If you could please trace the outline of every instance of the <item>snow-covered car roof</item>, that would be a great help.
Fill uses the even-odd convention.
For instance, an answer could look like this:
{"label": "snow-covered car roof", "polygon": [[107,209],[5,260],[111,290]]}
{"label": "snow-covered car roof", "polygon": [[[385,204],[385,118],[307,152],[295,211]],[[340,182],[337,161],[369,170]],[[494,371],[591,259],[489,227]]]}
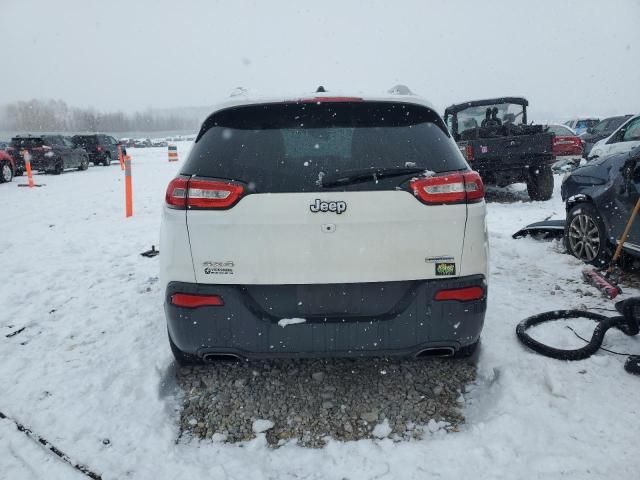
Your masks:
{"label": "snow-covered car roof", "polygon": [[569,126],[565,124],[555,123],[547,123],[546,125],[547,129],[549,127],[561,127],[567,129],[571,131],[573,135],[577,135],[574,129]]}

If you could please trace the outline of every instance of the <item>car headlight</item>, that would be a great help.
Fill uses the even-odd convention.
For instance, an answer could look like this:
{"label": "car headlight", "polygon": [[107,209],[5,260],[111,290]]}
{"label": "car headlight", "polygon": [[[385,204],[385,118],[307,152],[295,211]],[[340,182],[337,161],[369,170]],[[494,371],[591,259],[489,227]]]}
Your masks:
{"label": "car headlight", "polygon": [[45,157],[50,158],[54,156],[54,153],[50,151],[44,154]]}

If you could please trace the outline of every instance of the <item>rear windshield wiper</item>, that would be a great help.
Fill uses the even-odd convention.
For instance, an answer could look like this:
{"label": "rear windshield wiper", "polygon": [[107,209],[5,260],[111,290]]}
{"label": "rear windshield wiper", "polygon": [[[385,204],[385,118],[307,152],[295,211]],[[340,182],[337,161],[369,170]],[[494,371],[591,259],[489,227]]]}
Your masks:
{"label": "rear windshield wiper", "polygon": [[332,187],[351,184],[384,178],[407,175],[425,172],[426,168],[410,167],[370,167],[370,168],[347,170],[335,173],[322,175],[319,181],[319,185],[324,188]]}

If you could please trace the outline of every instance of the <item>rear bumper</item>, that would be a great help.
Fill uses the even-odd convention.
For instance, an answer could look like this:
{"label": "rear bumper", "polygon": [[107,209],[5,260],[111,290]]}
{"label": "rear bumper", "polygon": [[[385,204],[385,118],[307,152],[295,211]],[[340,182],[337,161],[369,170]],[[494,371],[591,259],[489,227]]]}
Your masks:
{"label": "rear bumper", "polygon": [[551,165],[555,162],[555,157],[551,154],[546,154],[505,160],[498,158],[481,158],[473,160],[469,162],[472,168],[480,174],[484,182],[488,184],[496,184],[500,186],[505,186],[513,183],[522,182],[526,182],[529,177],[532,170],[546,166]]}
{"label": "rear bumper", "polygon": [[[486,282],[483,274],[447,279],[413,281],[408,300],[404,299],[400,308],[392,308],[393,314],[378,318],[372,317],[313,319],[303,323],[280,326],[277,319],[257,309],[241,285],[211,285],[177,282],[170,282],[166,288],[164,304],[169,333],[174,344],[183,352],[201,357],[208,354],[230,354],[245,358],[351,357],[393,355],[412,356],[428,348],[448,347],[457,350],[478,341],[483,326],[486,309]],[[208,294],[221,296],[225,302],[223,307],[181,308],[171,304],[171,296],[175,293]],[[484,299],[466,302],[433,300],[435,293],[443,289],[454,289],[481,285],[485,290]]]}
{"label": "rear bumper", "polygon": [[88,152],[89,160],[89,161],[95,163],[104,161],[104,160],[106,156],[105,152],[90,152],[89,154]]}
{"label": "rear bumper", "polygon": [[59,157],[56,156],[52,157],[46,157],[38,155],[32,155],[31,160],[30,158],[30,163],[32,170],[41,171],[45,171],[53,169],[59,160]]}

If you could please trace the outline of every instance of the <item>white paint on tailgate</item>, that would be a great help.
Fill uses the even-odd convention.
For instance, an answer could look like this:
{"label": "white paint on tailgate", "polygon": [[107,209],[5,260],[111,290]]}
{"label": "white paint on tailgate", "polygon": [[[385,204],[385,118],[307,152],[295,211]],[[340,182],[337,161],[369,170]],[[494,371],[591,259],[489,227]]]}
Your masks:
{"label": "white paint on tailgate", "polygon": [[[393,281],[436,278],[434,264],[426,263],[425,258],[437,255],[452,256],[460,271],[467,205],[426,206],[406,191],[369,191],[365,192],[339,192],[248,195],[232,208],[224,211],[188,211],[187,220],[196,277],[199,283],[226,284],[307,284]],[[347,207],[340,215],[335,212],[312,212],[310,206],[317,200],[346,203]],[[234,262],[233,275],[206,274],[202,264],[212,262]],[[334,231],[328,235],[322,228],[328,223],[334,224]]]}

